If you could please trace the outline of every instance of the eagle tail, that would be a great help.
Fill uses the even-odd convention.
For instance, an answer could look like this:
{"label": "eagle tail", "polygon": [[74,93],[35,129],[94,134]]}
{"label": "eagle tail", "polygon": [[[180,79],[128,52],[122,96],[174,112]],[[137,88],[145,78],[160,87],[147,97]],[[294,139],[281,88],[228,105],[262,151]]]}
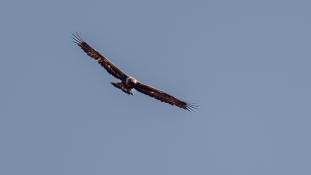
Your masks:
{"label": "eagle tail", "polygon": [[112,85],[117,88],[122,90],[124,92],[128,94],[129,95],[133,95],[133,94],[131,90],[131,89],[126,88],[122,82],[114,83],[116,82],[111,82]]}

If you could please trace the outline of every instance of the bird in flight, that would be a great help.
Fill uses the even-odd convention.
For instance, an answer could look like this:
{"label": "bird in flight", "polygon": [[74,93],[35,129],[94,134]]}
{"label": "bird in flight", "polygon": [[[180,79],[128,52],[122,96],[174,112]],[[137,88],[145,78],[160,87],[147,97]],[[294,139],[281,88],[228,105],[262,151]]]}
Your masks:
{"label": "bird in flight", "polygon": [[74,34],[73,35],[73,42],[79,46],[86,54],[96,60],[100,65],[106,69],[106,71],[116,78],[122,81],[120,82],[111,82],[112,85],[117,88],[130,95],[133,95],[132,90],[132,89],[136,89],[137,91],[161,101],[178,107],[186,110],[190,111],[194,110],[197,106],[178,99],[173,96],[168,94],[153,87],[143,84],[133,77],[126,74],[117,67],[109,60],[104,56],[94,49],[87,43],[82,39],[78,33]]}

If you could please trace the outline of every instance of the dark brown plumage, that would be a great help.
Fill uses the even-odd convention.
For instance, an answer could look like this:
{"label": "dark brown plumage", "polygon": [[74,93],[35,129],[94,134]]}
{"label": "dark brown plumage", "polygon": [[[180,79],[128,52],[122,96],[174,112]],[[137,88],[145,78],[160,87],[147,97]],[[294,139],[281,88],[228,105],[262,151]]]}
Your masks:
{"label": "dark brown plumage", "polygon": [[196,106],[192,104],[187,103],[176,98],[162,91],[156,89],[150,86],[143,84],[139,82],[137,82],[134,88],[138,91],[142,93],[157,99],[163,102],[168,103],[187,110],[192,110],[196,108]]}
{"label": "dark brown plumage", "polygon": [[98,61],[99,64],[104,67],[107,71],[108,72],[116,78],[120,79],[121,81],[125,81],[127,77],[128,76],[124,73],[118,68],[110,61],[109,60],[94,49],[84,41],[82,39],[79,35],[80,34],[75,34],[74,36],[73,34],[74,43],[81,47],[82,50],[89,56]]}
{"label": "dark brown plumage", "polygon": [[190,111],[194,110],[197,106],[188,103],[178,99],[164,92],[147,85],[141,83],[134,78],[130,76],[127,75],[118,68],[109,60],[94,49],[82,39],[78,33],[77,33],[73,35],[74,44],[75,43],[89,56],[98,61],[99,64],[106,69],[106,71],[122,82],[112,83],[113,86],[120,89],[124,92],[130,95],[133,95],[132,91],[131,91],[133,88],[142,93],[149,96],[166,103],[177,106],[177,107]]}

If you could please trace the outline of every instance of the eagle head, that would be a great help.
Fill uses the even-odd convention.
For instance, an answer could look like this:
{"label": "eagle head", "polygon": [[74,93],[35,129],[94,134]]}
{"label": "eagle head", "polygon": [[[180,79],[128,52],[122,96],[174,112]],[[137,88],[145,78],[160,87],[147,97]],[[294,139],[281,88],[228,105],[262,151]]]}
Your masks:
{"label": "eagle head", "polygon": [[129,76],[126,80],[126,84],[135,84],[139,81],[133,77]]}

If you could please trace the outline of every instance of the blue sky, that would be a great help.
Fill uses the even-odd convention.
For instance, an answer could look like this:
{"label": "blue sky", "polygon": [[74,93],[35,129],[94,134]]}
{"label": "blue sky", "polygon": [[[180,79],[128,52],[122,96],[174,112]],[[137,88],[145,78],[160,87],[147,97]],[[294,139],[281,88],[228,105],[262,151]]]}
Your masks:
{"label": "blue sky", "polygon": [[[192,1],[162,0],[152,1],[134,0],[130,1],[112,0],[70,1],[42,1],[30,0],[28,1],[0,1],[1,40],[0,45],[0,79],[1,83],[0,100],[0,174],[12,175],[99,174],[119,175],[123,174],[144,175],[187,175],[191,174],[200,175],[212,174],[217,175],[273,175],[277,174],[290,175],[294,174],[305,175],[311,174],[311,139],[310,118],[311,114],[310,49],[311,44],[310,1],[269,0],[255,1],[230,0]],[[157,101],[137,92],[131,97],[111,86],[110,82],[117,81],[72,43],[71,34],[75,32],[80,32],[84,39],[99,51],[103,53],[122,69],[139,80],[200,106],[196,112],[188,112]]]}

